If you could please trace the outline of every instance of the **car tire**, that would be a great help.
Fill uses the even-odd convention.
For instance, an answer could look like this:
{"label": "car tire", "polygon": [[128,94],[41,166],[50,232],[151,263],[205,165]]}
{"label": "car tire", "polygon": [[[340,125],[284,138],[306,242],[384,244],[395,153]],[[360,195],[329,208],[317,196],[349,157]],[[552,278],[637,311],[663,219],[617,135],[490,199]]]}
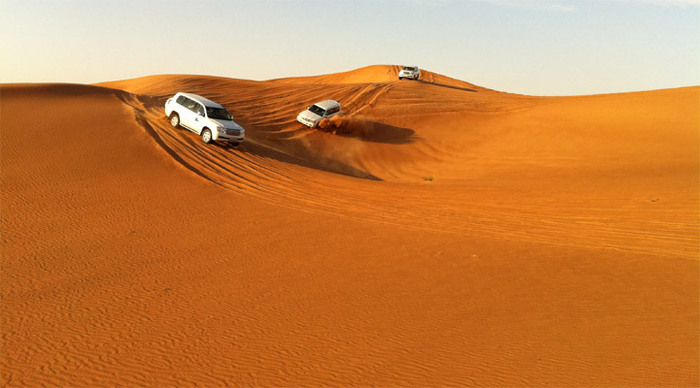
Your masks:
{"label": "car tire", "polygon": [[179,115],[176,113],[172,113],[169,119],[170,120],[170,124],[174,127],[178,127],[180,123]]}
{"label": "car tire", "polygon": [[212,135],[211,131],[207,128],[205,128],[202,132],[201,134],[202,140],[205,144],[208,144],[212,142]]}
{"label": "car tire", "polygon": [[403,77],[399,77],[399,80],[403,80]]}

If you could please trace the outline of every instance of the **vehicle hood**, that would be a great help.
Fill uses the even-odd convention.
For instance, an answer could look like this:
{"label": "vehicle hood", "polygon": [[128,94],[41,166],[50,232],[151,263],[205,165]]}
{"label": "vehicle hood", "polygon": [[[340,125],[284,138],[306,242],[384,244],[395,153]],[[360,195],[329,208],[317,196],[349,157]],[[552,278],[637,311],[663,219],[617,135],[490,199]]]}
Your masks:
{"label": "vehicle hood", "polygon": [[226,129],[243,130],[243,127],[238,124],[234,121],[230,120],[212,119],[210,119],[211,121],[219,126],[222,126],[226,128]]}
{"label": "vehicle hood", "polygon": [[298,115],[298,118],[304,118],[311,121],[318,121],[322,119],[322,117],[308,110],[305,110]]}

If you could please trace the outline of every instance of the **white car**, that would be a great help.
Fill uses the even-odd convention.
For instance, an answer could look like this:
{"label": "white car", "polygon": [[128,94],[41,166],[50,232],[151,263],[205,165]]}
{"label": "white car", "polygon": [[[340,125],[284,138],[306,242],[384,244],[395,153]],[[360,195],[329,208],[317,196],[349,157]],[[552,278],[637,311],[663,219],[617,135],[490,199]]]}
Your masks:
{"label": "white car", "polygon": [[403,66],[399,73],[399,80],[401,80],[405,78],[414,80],[418,80],[420,75],[420,71],[418,67],[416,66]]}
{"label": "white car", "polygon": [[332,117],[341,113],[341,104],[331,99],[316,103],[308,107],[307,110],[301,112],[297,117],[297,121],[311,128],[313,128],[317,126],[321,120]]}
{"label": "white car", "polygon": [[200,135],[205,144],[214,141],[226,142],[237,145],[244,141],[245,131],[240,125],[233,121],[233,116],[222,106],[201,96],[195,94],[179,92],[173,97],[167,100],[165,104],[165,113],[173,127],[180,125]]}

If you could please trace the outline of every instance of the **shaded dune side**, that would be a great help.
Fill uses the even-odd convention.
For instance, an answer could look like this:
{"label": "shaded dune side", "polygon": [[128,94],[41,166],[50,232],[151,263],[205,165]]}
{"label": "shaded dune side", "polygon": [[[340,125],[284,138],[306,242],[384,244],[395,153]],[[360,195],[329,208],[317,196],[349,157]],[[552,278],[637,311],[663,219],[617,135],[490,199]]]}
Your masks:
{"label": "shaded dune side", "polygon": [[[693,212],[686,211],[698,194],[670,188],[648,188],[652,181],[626,193],[605,177],[617,169],[608,162],[624,156],[625,147],[643,150],[657,145],[625,138],[624,132],[608,136],[605,127],[582,141],[575,131],[588,119],[577,115],[574,124],[559,125],[560,116],[552,111],[575,111],[617,105],[637,110],[637,104],[654,106],[655,95],[661,100],[698,95],[698,89],[575,98],[534,98],[489,91],[472,91],[414,82],[358,83],[361,79],[375,80],[379,67],[367,78],[366,69],[341,76],[355,82],[341,83],[287,81],[258,82],[207,77],[158,76],[104,84],[144,94],[125,94],[124,102],[133,107],[138,121],[172,154],[178,155],[193,171],[222,186],[275,202],[284,197],[288,206],[342,214],[359,219],[424,230],[487,236],[497,236],[558,245],[593,246],[695,257],[698,222]],[[171,128],[161,110],[165,100],[180,89],[198,93],[223,103],[248,130],[246,143],[237,150],[203,145],[195,135],[185,130]],[[376,128],[393,136],[372,139],[361,136],[340,136],[301,126],[293,119],[308,103],[331,97],[343,102],[347,120],[365,121],[361,129]],[[433,171],[444,171],[450,178],[438,189],[421,181]],[[676,132],[682,143],[693,139],[692,124],[698,117],[690,117]],[[318,172],[325,170],[367,179],[389,181],[381,184]],[[692,177],[692,157],[698,151],[690,147],[682,159],[691,165],[683,167]],[[509,146],[534,142],[547,148],[514,149]],[[606,189],[585,188],[601,176]],[[639,166],[632,167],[630,179],[649,180],[646,176],[636,177]],[[662,205],[652,201],[659,195],[672,200]],[[599,159],[600,150],[606,150],[610,159]],[[622,124],[636,132],[632,123],[644,117]],[[630,144],[610,150],[610,143]],[[658,117],[662,117],[666,108],[662,103]],[[526,127],[510,129],[517,122]],[[541,124],[543,120],[553,120],[553,124]],[[541,176],[528,178],[536,170]]]}

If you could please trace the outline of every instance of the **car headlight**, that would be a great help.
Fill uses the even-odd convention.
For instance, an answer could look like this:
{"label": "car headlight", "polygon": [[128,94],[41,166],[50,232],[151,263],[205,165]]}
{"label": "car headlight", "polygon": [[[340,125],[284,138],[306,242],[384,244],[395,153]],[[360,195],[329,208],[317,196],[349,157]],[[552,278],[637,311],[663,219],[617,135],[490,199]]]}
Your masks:
{"label": "car headlight", "polygon": [[226,131],[225,127],[221,126],[218,126],[217,129],[218,133],[223,134],[227,133],[226,132]]}

